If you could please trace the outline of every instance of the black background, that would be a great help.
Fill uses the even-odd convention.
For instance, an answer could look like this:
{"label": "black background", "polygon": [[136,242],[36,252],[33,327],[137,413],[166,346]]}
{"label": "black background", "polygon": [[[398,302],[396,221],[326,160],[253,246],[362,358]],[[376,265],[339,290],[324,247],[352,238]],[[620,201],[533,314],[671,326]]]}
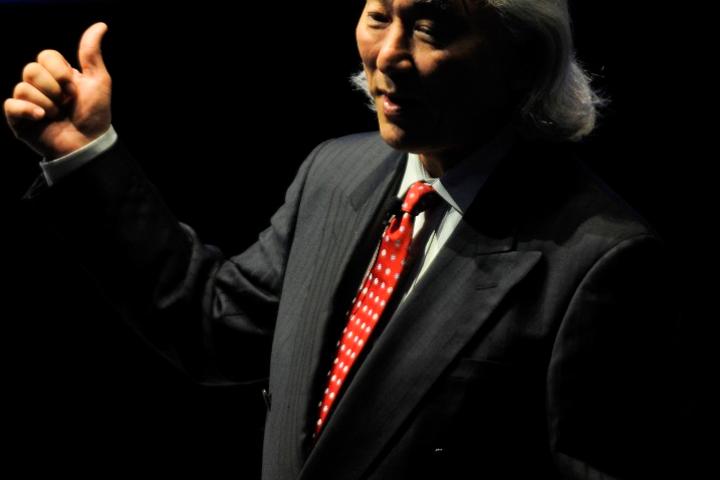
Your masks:
{"label": "black background", "polygon": [[[101,19],[110,25],[103,46],[104,57],[113,79],[113,124],[181,220],[194,226],[205,240],[235,255],[251,244],[276,208],[302,160],[316,144],[327,138],[375,128],[374,116],[364,106],[364,97],[351,89],[346,78],[359,67],[353,30],[363,2],[224,2],[209,0],[199,3],[119,1],[0,5],[0,97],[9,97],[24,65],[45,48],[58,49],[75,63],[77,43],[86,26]],[[39,171],[37,156],[14,138],[7,127],[0,127],[2,250],[7,258],[2,271],[2,337],[5,414],[3,429],[10,443],[9,458],[28,472],[63,472],[86,476],[123,471],[181,473],[200,466],[207,476],[223,471],[253,479],[258,473],[264,406],[258,390],[240,387],[211,388],[194,385],[136,338],[117,317],[82,269],[49,242],[45,231],[20,213],[20,198]],[[699,406],[708,370],[706,315],[697,300],[707,282],[697,277],[709,261],[704,252],[712,221],[708,191],[712,134],[707,119],[709,82],[705,77],[703,41],[696,37],[698,12],[663,9],[653,2],[571,2],[579,59],[595,77],[595,85],[611,100],[594,135],[576,147],[598,173],[657,228],[671,247],[677,266],[669,270],[668,281],[675,282],[686,322],[679,335],[694,348],[691,355],[677,358],[687,370],[689,410],[687,436],[705,428]],[[274,152],[267,156],[255,154],[258,149]]]}

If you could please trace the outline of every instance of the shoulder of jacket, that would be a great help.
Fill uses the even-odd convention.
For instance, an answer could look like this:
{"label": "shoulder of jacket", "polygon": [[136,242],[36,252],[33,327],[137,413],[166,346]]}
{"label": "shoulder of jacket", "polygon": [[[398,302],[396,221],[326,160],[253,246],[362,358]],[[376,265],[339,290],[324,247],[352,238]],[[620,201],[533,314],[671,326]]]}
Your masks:
{"label": "shoulder of jacket", "polygon": [[572,257],[576,254],[597,256],[630,238],[652,237],[663,240],[647,219],[612,188],[572,151],[560,149],[549,149],[550,155],[531,155],[523,164],[527,169],[524,182],[527,189],[522,193],[524,217],[520,233],[520,241],[547,251],[561,252],[563,257]]}
{"label": "shoulder of jacket", "polygon": [[349,153],[356,154],[366,151],[376,154],[386,154],[393,151],[392,147],[384,142],[378,131],[365,132],[355,133],[329,139],[319,144],[314,150],[317,157],[321,158],[345,156]]}
{"label": "shoulder of jacket", "polygon": [[384,162],[387,158],[401,153],[385,143],[378,131],[371,131],[351,134],[327,140],[316,146],[311,155],[313,164],[310,173],[311,178],[323,178],[328,175],[335,177],[346,175],[356,175],[370,170]]}

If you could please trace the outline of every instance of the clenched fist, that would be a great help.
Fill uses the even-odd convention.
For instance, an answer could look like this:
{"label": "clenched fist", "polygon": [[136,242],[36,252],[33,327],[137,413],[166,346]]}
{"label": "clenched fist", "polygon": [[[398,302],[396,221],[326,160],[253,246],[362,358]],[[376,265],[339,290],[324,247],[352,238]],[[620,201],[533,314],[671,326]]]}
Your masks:
{"label": "clenched fist", "polygon": [[16,137],[26,143],[35,151],[49,159],[56,158],[81,148],[106,131],[111,124],[111,78],[105,66],[101,51],[101,42],[108,26],[101,22],[90,26],[83,34],[78,48],[79,71],[71,66],[60,53],[54,50],[43,50],[37,57],[37,61],[26,65],[22,73],[22,81],[16,85],[12,97],[5,101],[4,110],[9,125]]}

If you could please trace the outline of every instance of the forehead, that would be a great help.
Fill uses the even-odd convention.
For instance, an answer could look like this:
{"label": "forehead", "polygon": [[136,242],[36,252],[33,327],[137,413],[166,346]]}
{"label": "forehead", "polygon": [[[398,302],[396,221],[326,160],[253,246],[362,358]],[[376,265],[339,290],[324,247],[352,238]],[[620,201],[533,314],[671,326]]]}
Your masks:
{"label": "forehead", "polygon": [[470,17],[477,13],[479,7],[486,2],[482,0],[366,0],[366,4],[379,4],[383,6],[388,10],[396,9],[402,11],[406,10],[413,11],[421,10],[424,13],[441,15],[446,16]]}
{"label": "forehead", "polygon": [[412,3],[416,5],[419,4],[427,4],[432,5],[440,9],[447,9],[449,5],[451,2],[451,0],[412,0]]}

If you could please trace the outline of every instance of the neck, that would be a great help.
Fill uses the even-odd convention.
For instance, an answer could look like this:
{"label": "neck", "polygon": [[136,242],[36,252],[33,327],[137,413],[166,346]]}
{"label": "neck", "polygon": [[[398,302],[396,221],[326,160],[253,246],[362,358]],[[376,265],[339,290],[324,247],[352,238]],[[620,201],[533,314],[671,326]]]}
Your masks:
{"label": "neck", "polygon": [[419,153],[419,158],[425,169],[432,177],[437,178],[441,177],[444,173],[469,155],[473,151],[479,146],[477,144],[472,146],[461,147],[435,152],[427,152]]}
{"label": "neck", "polygon": [[462,144],[440,149],[417,152],[420,160],[426,170],[432,177],[439,178],[451,168],[466,158],[476,150],[502,136],[512,135],[512,130],[504,124],[500,124],[500,126],[495,128],[484,128],[485,134],[481,136],[477,136],[474,141],[467,142]]}

